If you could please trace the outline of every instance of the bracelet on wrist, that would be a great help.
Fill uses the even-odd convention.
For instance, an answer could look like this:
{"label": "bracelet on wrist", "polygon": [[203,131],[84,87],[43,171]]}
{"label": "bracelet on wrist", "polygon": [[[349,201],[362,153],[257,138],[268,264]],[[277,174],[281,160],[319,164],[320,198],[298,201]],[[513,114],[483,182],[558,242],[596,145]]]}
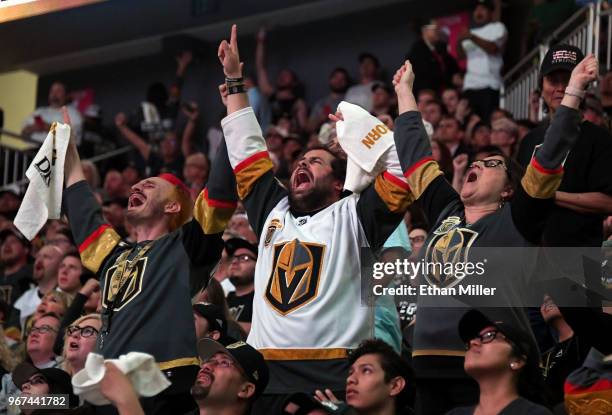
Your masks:
{"label": "bracelet on wrist", "polygon": [[227,89],[228,95],[243,93],[246,93],[246,89],[244,83],[237,83],[239,84],[235,84],[231,85],[227,84]]}
{"label": "bracelet on wrist", "polygon": [[230,77],[226,77],[225,80],[226,83],[242,83],[244,82],[244,78],[242,77],[234,78]]}
{"label": "bracelet on wrist", "polygon": [[567,86],[565,90],[565,94],[571,96],[578,97],[576,98],[584,99],[585,95],[586,94],[584,90],[570,86]]}

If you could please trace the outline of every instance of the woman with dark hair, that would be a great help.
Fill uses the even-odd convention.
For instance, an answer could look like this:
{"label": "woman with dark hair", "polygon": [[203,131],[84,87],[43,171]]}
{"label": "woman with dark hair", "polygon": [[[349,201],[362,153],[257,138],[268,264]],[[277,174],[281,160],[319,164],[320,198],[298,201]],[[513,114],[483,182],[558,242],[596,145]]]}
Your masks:
{"label": "woman with dark hair", "polygon": [[[419,293],[428,288],[433,294],[419,296],[413,343],[413,363],[417,379],[416,413],[438,415],[458,406],[475,404],[478,399],[478,386],[465,373],[463,367],[464,345],[457,333],[458,322],[466,307],[492,307],[485,314],[496,308],[503,308],[507,316],[504,320],[522,328],[532,337],[529,322],[522,308],[529,289],[529,263],[535,260],[536,250],[524,248],[538,243],[547,217],[554,205],[555,192],[561,182],[563,170],[562,161],[579,137],[580,131],[579,93],[565,94],[558,112],[548,128],[544,142],[519,182],[519,175],[506,155],[492,154],[469,164],[460,193],[456,192],[444,177],[439,165],[431,156],[431,148],[412,91],[414,76],[410,63],[406,62],[396,73],[393,81],[397,94],[400,115],[395,124],[395,141],[399,154],[411,154],[409,158],[401,159],[402,169],[415,199],[419,201],[432,227],[421,253],[425,264],[442,265],[423,273]],[[597,77],[597,60],[591,55],[576,66],[568,83],[576,90],[582,90]],[[480,263],[483,270],[480,274],[458,272],[457,262],[476,266]],[[488,295],[455,295],[472,286],[489,289]]]}
{"label": "woman with dark hair", "polygon": [[466,345],[467,350],[464,363],[465,372],[477,381],[480,393],[478,404],[474,406],[455,408],[446,415],[499,414],[510,415],[514,414],[545,415],[552,414],[548,409],[531,401],[540,401],[544,389],[539,364],[538,351],[527,332],[503,321],[491,321],[477,310],[470,310],[461,318],[459,325],[459,335]]}

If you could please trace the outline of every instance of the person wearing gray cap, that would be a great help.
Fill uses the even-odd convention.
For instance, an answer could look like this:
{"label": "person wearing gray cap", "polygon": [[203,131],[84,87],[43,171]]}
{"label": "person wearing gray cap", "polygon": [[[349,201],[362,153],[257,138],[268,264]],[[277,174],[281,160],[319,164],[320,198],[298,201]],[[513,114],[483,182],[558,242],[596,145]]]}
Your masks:
{"label": "person wearing gray cap", "polygon": [[201,339],[198,344],[198,352],[201,363],[195,382],[191,389],[191,393],[199,408],[188,414],[208,414],[219,413],[237,415],[249,413],[251,405],[263,392],[268,382],[268,369],[262,354],[249,345],[241,341],[224,346],[220,343],[210,339]]}

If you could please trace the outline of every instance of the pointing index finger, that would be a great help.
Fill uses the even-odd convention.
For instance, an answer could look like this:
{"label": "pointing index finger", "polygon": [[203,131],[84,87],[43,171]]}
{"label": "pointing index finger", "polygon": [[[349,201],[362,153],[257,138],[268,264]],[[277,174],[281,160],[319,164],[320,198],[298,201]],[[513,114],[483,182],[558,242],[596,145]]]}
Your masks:
{"label": "pointing index finger", "polygon": [[231,30],[230,45],[232,49],[233,50],[237,52],[238,51],[237,40],[237,25],[235,24],[233,24]]}

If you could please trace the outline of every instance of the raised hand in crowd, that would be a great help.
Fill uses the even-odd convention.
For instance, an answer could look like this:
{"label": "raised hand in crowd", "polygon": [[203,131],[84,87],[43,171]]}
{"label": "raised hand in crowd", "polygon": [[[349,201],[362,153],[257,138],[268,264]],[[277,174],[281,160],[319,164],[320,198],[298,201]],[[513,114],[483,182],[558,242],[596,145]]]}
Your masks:
{"label": "raised hand in crowd", "polygon": [[193,61],[193,55],[191,51],[187,50],[182,52],[176,57],[177,67],[177,77],[182,77],[190,63]]}
{"label": "raised hand in crowd", "polygon": [[200,113],[198,105],[195,101],[189,101],[189,102],[184,105],[183,104],[182,110],[183,114],[187,117],[189,121],[193,122],[197,121],[198,117],[199,117]]}
{"label": "raised hand in crowd", "polygon": [[586,90],[589,84],[598,79],[599,65],[597,59],[593,54],[589,54],[573,69],[570,78],[566,92],[561,104],[578,110],[582,99],[583,98],[579,95]]}
{"label": "raised hand in crowd", "polygon": [[119,128],[123,127],[127,125],[127,116],[122,112],[118,113],[117,113],[114,120],[115,124],[116,127]]}
{"label": "raised hand in crowd", "polygon": [[397,70],[393,78],[393,83],[398,99],[398,113],[401,114],[410,111],[417,111],[418,107],[413,92],[413,87],[415,76],[410,62],[407,59],[404,64]]}
{"label": "raised hand in crowd", "polygon": [[465,152],[456,156],[453,160],[453,178],[452,185],[455,190],[460,194],[461,190],[468,162],[468,156]]}

